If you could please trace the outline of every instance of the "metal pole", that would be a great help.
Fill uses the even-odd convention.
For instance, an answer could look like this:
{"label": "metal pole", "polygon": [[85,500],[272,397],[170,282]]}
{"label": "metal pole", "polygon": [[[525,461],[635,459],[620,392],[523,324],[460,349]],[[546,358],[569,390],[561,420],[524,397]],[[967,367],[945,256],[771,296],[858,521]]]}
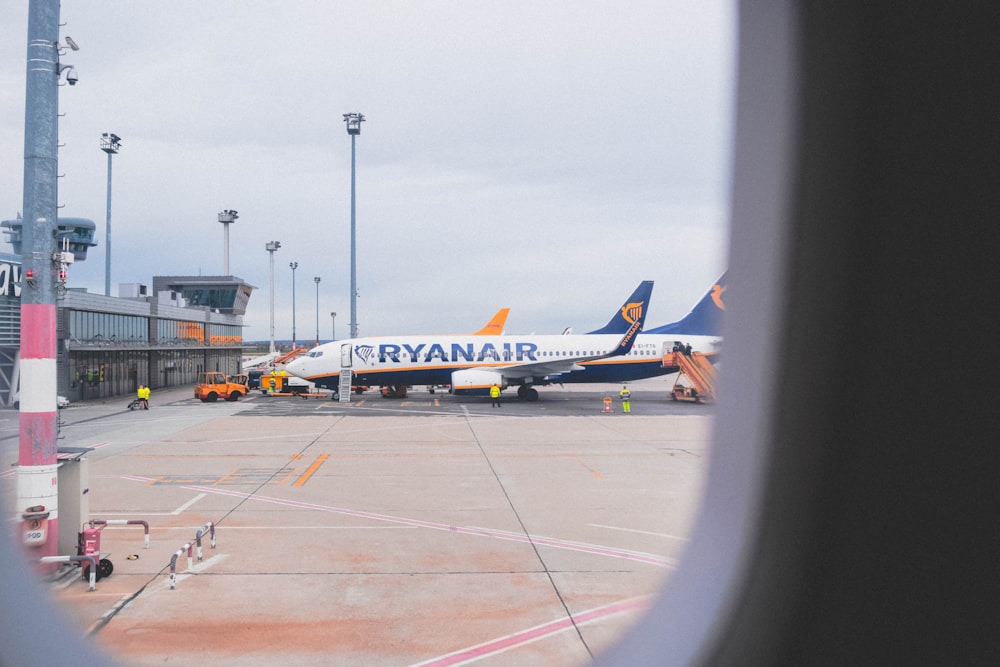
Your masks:
{"label": "metal pole", "polygon": [[355,148],[356,134],[351,134],[351,245],[350,257],[351,269],[350,285],[351,307],[350,338],[356,338],[358,334],[357,327],[357,305],[356,301],[357,295],[356,258],[356,191]]}
{"label": "metal pole", "polygon": [[321,278],[317,276],[314,279],[316,286],[316,342],[317,347],[320,343],[319,330],[319,286]]}
{"label": "metal pole", "polygon": [[298,262],[291,262],[289,265],[292,271],[293,277],[292,285],[293,287],[293,295],[292,304],[293,308],[292,313],[293,317],[292,322],[292,345],[293,349],[297,347],[296,324],[296,287],[295,282],[296,270],[298,266]]}
{"label": "metal pole", "polygon": [[351,246],[350,309],[350,338],[356,338],[358,334],[357,315],[357,296],[356,243],[356,138],[360,133],[361,123],[366,120],[363,114],[355,112],[342,115],[346,123],[348,133],[351,137]]}
{"label": "metal pole", "polygon": [[331,341],[336,340],[335,330],[335,326],[336,312],[331,312],[332,324],[331,337]]}
{"label": "metal pole", "polygon": [[100,148],[108,155],[107,180],[106,217],[106,234],[105,243],[106,247],[105,276],[105,296],[110,296],[111,282],[111,228],[112,194],[112,156],[118,153],[120,146],[120,137],[113,133],[102,133]]}
{"label": "metal pole", "polygon": [[274,319],[274,252],[281,247],[280,242],[276,241],[266,243],[266,250],[268,251],[270,260],[269,262],[270,274],[269,284],[270,298],[270,305],[269,309],[270,313],[269,342],[269,353],[275,353],[275,345],[274,334],[275,330]]}
{"label": "metal pole", "polygon": [[18,515],[46,513],[46,532],[31,530],[26,519],[22,543],[32,547],[39,558],[56,555],[58,545],[57,416],[57,355],[55,290],[58,270],[53,261],[56,244],[54,235],[57,223],[58,82],[61,71],[58,49],[60,0],[32,0],[29,4],[26,68],[22,254],[23,268],[20,314],[20,404],[17,482]]}
{"label": "metal pole", "polygon": [[105,243],[106,247],[105,258],[105,296],[110,296],[111,256],[111,215],[112,193],[112,159],[113,151],[107,151],[107,185],[106,208],[106,232]]}

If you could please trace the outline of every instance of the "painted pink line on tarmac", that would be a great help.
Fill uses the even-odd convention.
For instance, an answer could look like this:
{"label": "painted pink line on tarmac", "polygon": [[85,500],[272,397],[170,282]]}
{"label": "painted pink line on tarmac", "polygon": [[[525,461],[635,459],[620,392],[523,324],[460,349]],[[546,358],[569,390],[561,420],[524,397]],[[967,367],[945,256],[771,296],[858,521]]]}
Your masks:
{"label": "painted pink line on tarmac", "polygon": [[649,607],[650,597],[643,597],[611,604],[607,606],[586,611],[568,618],[560,619],[490,641],[417,664],[411,667],[449,667],[481,659],[559,633],[576,625],[580,625],[613,615]]}
{"label": "painted pink line on tarmac", "polygon": [[467,528],[445,524],[322,505],[289,500],[211,487],[195,486],[191,485],[183,487],[202,492],[251,499],[262,502],[302,508],[406,525],[524,543],[530,543],[562,549],[612,557],[655,565],[661,567],[670,567],[674,564],[662,558],[615,549],[575,543],[547,538],[533,538],[529,536],[476,528]]}

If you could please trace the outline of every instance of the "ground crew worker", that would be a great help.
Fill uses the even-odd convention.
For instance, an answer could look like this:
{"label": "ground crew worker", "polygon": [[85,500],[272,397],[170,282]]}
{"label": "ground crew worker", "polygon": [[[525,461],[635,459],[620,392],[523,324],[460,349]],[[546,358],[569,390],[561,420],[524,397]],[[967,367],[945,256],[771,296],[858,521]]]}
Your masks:
{"label": "ground crew worker", "polygon": [[631,394],[627,387],[628,386],[623,386],[619,394],[622,403],[623,413],[631,413],[630,400]]}
{"label": "ground crew worker", "polygon": [[500,388],[497,384],[493,384],[490,389],[490,395],[492,402],[491,407],[500,407],[499,397],[501,392]]}
{"label": "ground crew worker", "polygon": [[138,398],[143,409],[148,410],[148,401],[151,391],[147,386],[141,385],[137,391]]}

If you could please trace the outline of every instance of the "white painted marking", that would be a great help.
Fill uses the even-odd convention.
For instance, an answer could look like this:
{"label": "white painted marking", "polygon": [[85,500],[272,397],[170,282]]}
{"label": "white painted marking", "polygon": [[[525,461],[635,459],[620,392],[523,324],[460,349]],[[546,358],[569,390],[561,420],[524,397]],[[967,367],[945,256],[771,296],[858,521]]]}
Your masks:
{"label": "white painted marking", "polygon": [[[196,563],[192,568],[182,573],[178,572],[176,576],[177,585],[185,579],[200,573],[228,558],[230,554],[218,554],[200,563]],[[163,584],[163,588],[170,590],[170,578],[168,573],[166,579]],[[180,563],[187,558],[186,554],[178,557],[177,562]]]}
{"label": "white painted marking", "polygon": [[186,503],[182,505],[176,509],[170,514],[175,515],[179,515],[190,507],[195,503],[208,495],[204,493],[200,493]]}

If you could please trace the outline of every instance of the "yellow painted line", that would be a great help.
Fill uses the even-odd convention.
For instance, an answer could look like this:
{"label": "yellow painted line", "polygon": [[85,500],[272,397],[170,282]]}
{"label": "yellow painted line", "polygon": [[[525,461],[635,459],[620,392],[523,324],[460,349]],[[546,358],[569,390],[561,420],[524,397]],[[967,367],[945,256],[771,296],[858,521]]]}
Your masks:
{"label": "yellow painted line", "polygon": [[218,486],[224,483],[227,479],[234,478],[239,469],[235,469],[213,482],[211,486]]}
{"label": "yellow painted line", "polygon": [[286,474],[277,481],[278,485],[283,485],[291,478],[295,471],[293,467],[292,469],[288,469]]}
{"label": "yellow painted line", "polygon": [[315,472],[325,461],[330,456],[326,454],[322,454],[317,459],[305,472],[293,485],[297,487],[304,485]]}
{"label": "yellow painted line", "polygon": [[595,478],[599,479],[603,479],[603,476],[599,472],[595,470],[590,467],[580,459],[576,459],[577,463],[591,473]]}

